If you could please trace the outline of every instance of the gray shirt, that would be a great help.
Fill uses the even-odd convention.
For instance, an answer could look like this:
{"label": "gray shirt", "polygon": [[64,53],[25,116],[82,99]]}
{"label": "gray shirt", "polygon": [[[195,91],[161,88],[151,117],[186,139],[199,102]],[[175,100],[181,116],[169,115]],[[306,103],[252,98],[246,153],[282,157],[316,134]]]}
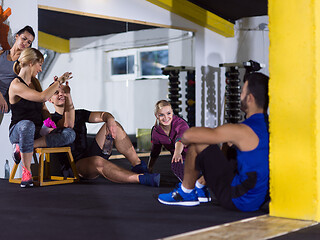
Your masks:
{"label": "gray shirt", "polygon": [[18,77],[17,76],[13,71],[13,69],[14,61],[10,61],[7,59],[7,55],[11,52],[9,50],[5,50],[0,56],[0,91],[6,100],[9,106],[8,97],[8,91],[10,84],[14,78]]}

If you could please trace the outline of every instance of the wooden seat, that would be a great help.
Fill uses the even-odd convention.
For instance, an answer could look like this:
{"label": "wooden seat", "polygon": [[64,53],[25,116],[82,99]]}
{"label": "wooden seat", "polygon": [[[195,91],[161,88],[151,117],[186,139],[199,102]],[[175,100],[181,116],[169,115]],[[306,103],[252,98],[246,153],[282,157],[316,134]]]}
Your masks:
{"label": "wooden seat", "polygon": [[[38,176],[33,176],[34,184],[40,186],[46,186],[51,185],[71,183],[77,181],[79,181],[79,177],[76,168],[74,160],[71,151],[70,147],[58,147],[56,148],[36,148],[34,151],[34,161],[37,162],[37,158],[36,153],[39,154],[38,169]],[[74,177],[50,176],[50,155],[55,153],[67,153],[68,158]],[[10,175],[9,182],[14,183],[21,183],[21,178],[14,178],[19,164],[15,163],[12,170]]]}

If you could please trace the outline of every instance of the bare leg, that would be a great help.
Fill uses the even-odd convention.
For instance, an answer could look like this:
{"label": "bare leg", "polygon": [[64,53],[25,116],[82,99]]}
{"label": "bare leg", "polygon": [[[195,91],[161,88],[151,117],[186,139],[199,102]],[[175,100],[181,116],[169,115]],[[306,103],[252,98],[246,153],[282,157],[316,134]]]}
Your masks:
{"label": "bare leg", "polygon": [[[195,183],[199,176],[199,172],[200,171],[195,168],[195,162],[197,155],[205,149],[208,145],[193,144],[189,145],[187,154],[186,159],[184,165],[184,178],[182,184],[185,188],[189,189],[193,189],[195,187]],[[199,180],[199,182],[202,181],[206,182],[204,180],[203,175]],[[201,180],[200,180],[202,177],[203,179]]]}
{"label": "bare leg", "polygon": [[27,170],[31,172],[31,164],[33,153],[33,152],[29,153],[21,153],[21,161],[23,165]]}
{"label": "bare leg", "polygon": [[47,146],[46,143],[45,137],[43,137],[36,139],[34,142],[34,148],[46,147]]}
{"label": "bare leg", "polygon": [[[136,152],[129,138],[123,129],[121,125],[117,122],[118,127],[116,139],[114,141],[116,149],[127,158],[132,165],[133,166],[137,165],[141,163],[141,161],[136,153]],[[100,148],[102,149],[105,139],[109,132],[106,126],[106,124],[104,124],[100,129],[96,136],[96,140]]]}
{"label": "bare leg", "polygon": [[201,176],[198,180],[199,183],[203,185],[206,185],[206,180],[205,182],[204,176]]}
{"label": "bare leg", "polygon": [[100,175],[111,181],[119,183],[139,183],[139,174],[137,174],[122,168],[99,156],[90,157],[81,159],[77,161],[76,166],[80,176],[88,179],[92,179],[96,178]]}

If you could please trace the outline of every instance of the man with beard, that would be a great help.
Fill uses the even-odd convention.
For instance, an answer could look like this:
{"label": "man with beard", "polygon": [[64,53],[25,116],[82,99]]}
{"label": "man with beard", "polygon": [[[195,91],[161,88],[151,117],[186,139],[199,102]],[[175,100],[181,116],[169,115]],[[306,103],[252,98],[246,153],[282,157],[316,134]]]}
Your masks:
{"label": "man with beard", "polygon": [[[211,189],[219,204],[228,209],[244,211],[253,211],[258,210],[265,201],[268,196],[269,176],[269,140],[267,111],[268,107],[268,77],[261,73],[252,73],[245,76],[244,83],[241,94],[241,110],[245,112],[247,118],[242,123],[236,124],[225,124],[216,128],[194,127],[187,130],[182,137],[182,142],[189,147],[185,163],[184,172],[184,178],[182,183],[170,193],[158,195],[158,199],[161,203],[170,205],[194,206],[199,204],[195,190],[195,183],[201,172],[206,180],[206,185]],[[227,142],[229,146],[233,145],[236,149],[237,154],[235,158],[231,159],[224,155],[217,144],[221,144]]]}

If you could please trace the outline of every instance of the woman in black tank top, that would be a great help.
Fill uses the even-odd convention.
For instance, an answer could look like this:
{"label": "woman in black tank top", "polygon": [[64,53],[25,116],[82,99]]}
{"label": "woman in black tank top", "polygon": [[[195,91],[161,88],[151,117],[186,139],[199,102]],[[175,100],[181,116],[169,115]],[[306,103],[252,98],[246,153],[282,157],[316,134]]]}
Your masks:
{"label": "woman in black tank top", "polygon": [[[40,147],[56,147],[69,144],[74,141],[75,135],[72,129],[63,129],[60,131],[55,131],[43,137],[41,137],[39,133],[43,124],[42,109],[45,102],[58,90],[59,86],[71,78],[71,72],[66,72],[44,91],[38,91],[34,89],[34,85],[32,79],[35,78],[38,73],[42,71],[41,67],[44,59],[40,51],[33,48],[28,48],[23,50],[18,60],[14,65],[14,72],[19,76],[11,82],[9,89],[9,100],[12,110],[12,117],[10,126],[9,137],[12,144],[18,144],[21,154],[21,159],[23,166],[23,172],[22,176],[21,187],[32,186],[32,182],[31,169],[30,169],[33,152],[33,148]],[[20,161],[20,159],[15,159],[16,163]]]}

